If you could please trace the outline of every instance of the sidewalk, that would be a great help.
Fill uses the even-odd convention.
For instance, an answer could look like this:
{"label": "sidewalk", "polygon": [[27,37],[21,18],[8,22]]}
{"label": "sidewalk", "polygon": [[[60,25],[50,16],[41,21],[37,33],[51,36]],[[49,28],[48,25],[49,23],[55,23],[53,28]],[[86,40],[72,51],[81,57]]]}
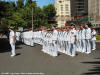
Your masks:
{"label": "sidewalk", "polygon": [[100,42],[100,40],[96,40],[96,42]]}

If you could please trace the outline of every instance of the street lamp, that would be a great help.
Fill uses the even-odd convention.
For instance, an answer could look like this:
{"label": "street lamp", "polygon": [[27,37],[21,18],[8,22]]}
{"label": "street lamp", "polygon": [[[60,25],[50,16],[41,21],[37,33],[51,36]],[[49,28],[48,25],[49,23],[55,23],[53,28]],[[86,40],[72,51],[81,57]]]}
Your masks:
{"label": "street lamp", "polygon": [[[33,19],[33,6],[32,8],[32,32],[34,28]],[[33,1],[38,2],[36,0]]]}
{"label": "street lamp", "polygon": [[32,9],[32,32],[33,30],[33,25],[34,27],[33,22],[33,6]]}

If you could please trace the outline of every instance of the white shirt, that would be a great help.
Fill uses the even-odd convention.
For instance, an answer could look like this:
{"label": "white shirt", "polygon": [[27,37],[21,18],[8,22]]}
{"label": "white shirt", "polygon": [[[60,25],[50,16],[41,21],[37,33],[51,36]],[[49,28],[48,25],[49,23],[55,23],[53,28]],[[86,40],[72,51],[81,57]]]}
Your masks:
{"label": "white shirt", "polygon": [[91,36],[91,40],[96,40],[96,32],[95,30],[90,34],[94,35],[95,35],[95,36]]}
{"label": "white shirt", "polygon": [[65,31],[64,36],[64,41],[68,41],[67,35],[68,37],[68,33],[69,32]]}
{"label": "white shirt", "polygon": [[76,30],[74,29],[72,29],[70,35],[70,42],[73,43],[74,43],[76,34]]}
{"label": "white shirt", "polygon": [[86,28],[86,33],[85,36],[86,34],[86,39],[91,39],[91,29],[89,28],[87,30]]}
{"label": "white shirt", "polygon": [[79,30],[78,35],[79,40],[83,39],[82,38],[82,32],[83,31]]}
{"label": "white shirt", "polygon": [[21,32],[20,34],[20,32],[16,32],[16,40],[20,41]]}
{"label": "white shirt", "polygon": [[52,39],[55,40],[57,40],[58,31],[56,30],[54,30],[53,33]]}
{"label": "white shirt", "polygon": [[84,28],[82,31],[81,29],[81,39],[85,39],[85,34],[86,36],[85,32],[86,32]]}
{"label": "white shirt", "polygon": [[79,39],[79,30],[76,30],[76,37],[78,41]]}
{"label": "white shirt", "polygon": [[71,31],[68,31],[68,35],[67,36],[68,42],[71,42]]}
{"label": "white shirt", "polygon": [[11,31],[9,35],[9,37],[10,45],[13,41],[13,37],[15,36],[14,31]]}

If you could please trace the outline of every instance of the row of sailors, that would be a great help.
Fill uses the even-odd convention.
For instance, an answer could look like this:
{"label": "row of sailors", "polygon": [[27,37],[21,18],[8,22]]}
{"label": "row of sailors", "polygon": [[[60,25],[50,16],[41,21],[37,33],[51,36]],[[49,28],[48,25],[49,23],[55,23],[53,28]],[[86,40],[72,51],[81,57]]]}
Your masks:
{"label": "row of sailors", "polygon": [[[54,30],[47,30],[44,28],[41,29],[43,30],[33,32],[31,31],[27,32],[23,32],[21,35],[22,41],[23,42],[28,45],[34,46],[34,43],[38,43],[38,44],[42,45],[43,48],[42,51],[51,55],[52,56],[58,56],[58,51],[64,53],[73,57],[76,56],[76,51],[88,54],[90,54],[92,50],[95,50],[96,48],[96,43],[95,45],[96,37],[96,32],[93,28],[91,32],[91,29],[87,26],[89,25],[84,25],[86,26],[77,27],[73,26],[66,28],[57,28],[53,27],[52,29]],[[92,47],[93,49],[91,50],[91,41],[92,43]]]}

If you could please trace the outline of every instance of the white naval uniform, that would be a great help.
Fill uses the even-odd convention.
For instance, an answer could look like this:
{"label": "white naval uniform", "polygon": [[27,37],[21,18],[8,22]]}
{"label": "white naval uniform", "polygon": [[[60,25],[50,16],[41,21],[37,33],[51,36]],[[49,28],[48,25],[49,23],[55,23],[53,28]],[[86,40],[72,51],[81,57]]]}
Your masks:
{"label": "white naval uniform", "polygon": [[85,42],[85,36],[86,32],[85,34],[85,29],[83,29],[82,28],[81,33],[82,45],[82,53],[86,52],[86,42],[85,44],[86,40]]}
{"label": "white naval uniform", "polygon": [[76,39],[77,37],[76,45],[76,49],[79,53],[80,48],[79,45],[80,45],[79,40],[79,30],[76,30]]}
{"label": "white naval uniform", "polygon": [[11,47],[11,52],[13,57],[14,56],[16,55],[15,48],[15,39],[13,44],[13,37],[15,36],[14,31],[11,31],[9,35],[9,39]]}
{"label": "white naval uniform", "polygon": [[49,53],[52,57],[53,56],[53,52],[52,39],[52,33],[50,31],[48,34],[48,47]]}
{"label": "white naval uniform", "polygon": [[65,52],[64,45],[64,31],[60,31],[60,37],[57,38],[59,38],[60,48],[60,52],[64,53]]}
{"label": "white naval uniform", "polygon": [[68,54],[68,37],[67,39],[68,35],[68,31],[65,31],[64,36],[64,42],[65,50],[65,54]]}
{"label": "white naval uniform", "polygon": [[69,55],[71,55],[71,50],[70,52],[71,48],[71,31],[68,31],[67,34],[67,42],[68,40],[67,49],[68,50],[67,53]]}
{"label": "white naval uniform", "polygon": [[21,41],[21,33],[20,32],[16,32],[16,39],[17,41]]}
{"label": "white naval uniform", "polygon": [[76,31],[77,30],[73,29],[71,31],[70,37],[71,37],[70,41],[71,45],[70,52],[71,52],[71,56],[75,56],[76,54],[76,45],[74,41],[75,41]]}
{"label": "white naval uniform", "polygon": [[91,36],[92,48],[92,50],[95,50],[96,48],[96,31],[94,30],[91,34],[95,36]]}
{"label": "white naval uniform", "polygon": [[58,51],[61,52],[62,52],[61,47],[61,38],[62,34],[61,36],[61,31],[57,31],[58,33],[57,37],[58,37],[57,43],[58,47]]}
{"label": "white naval uniform", "polygon": [[87,54],[91,53],[91,46],[90,42],[91,36],[91,29],[89,28],[86,29],[86,35],[85,33],[86,37],[86,52]]}
{"label": "white naval uniform", "polygon": [[57,42],[57,38],[58,32],[59,31],[55,30],[53,32],[52,38],[52,42],[54,46],[53,52],[54,50],[53,55],[54,56],[58,56],[58,51]]}
{"label": "white naval uniform", "polygon": [[65,41],[65,37],[66,31],[63,31],[62,34],[62,47],[63,53],[66,53],[66,50],[67,46]]}
{"label": "white naval uniform", "polygon": [[82,31],[80,29],[78,35],[79,33],[79,38],[78,36],[79,40],[79,52],[82,52]]}
{"label": "white naval uniform", "polygon": [[30,36],[29,34],[30,38],[30,46],[34,46],[34,41],[33,37],[34,35],[33,31],[29,31]]}
{"label": "white naval uniform", "polygon": [[45,42],[46,38],[46,32],[44,31],[42,31],[42,35],[43,45],[42,51],[45,52],[46,52],[46,40]]}

